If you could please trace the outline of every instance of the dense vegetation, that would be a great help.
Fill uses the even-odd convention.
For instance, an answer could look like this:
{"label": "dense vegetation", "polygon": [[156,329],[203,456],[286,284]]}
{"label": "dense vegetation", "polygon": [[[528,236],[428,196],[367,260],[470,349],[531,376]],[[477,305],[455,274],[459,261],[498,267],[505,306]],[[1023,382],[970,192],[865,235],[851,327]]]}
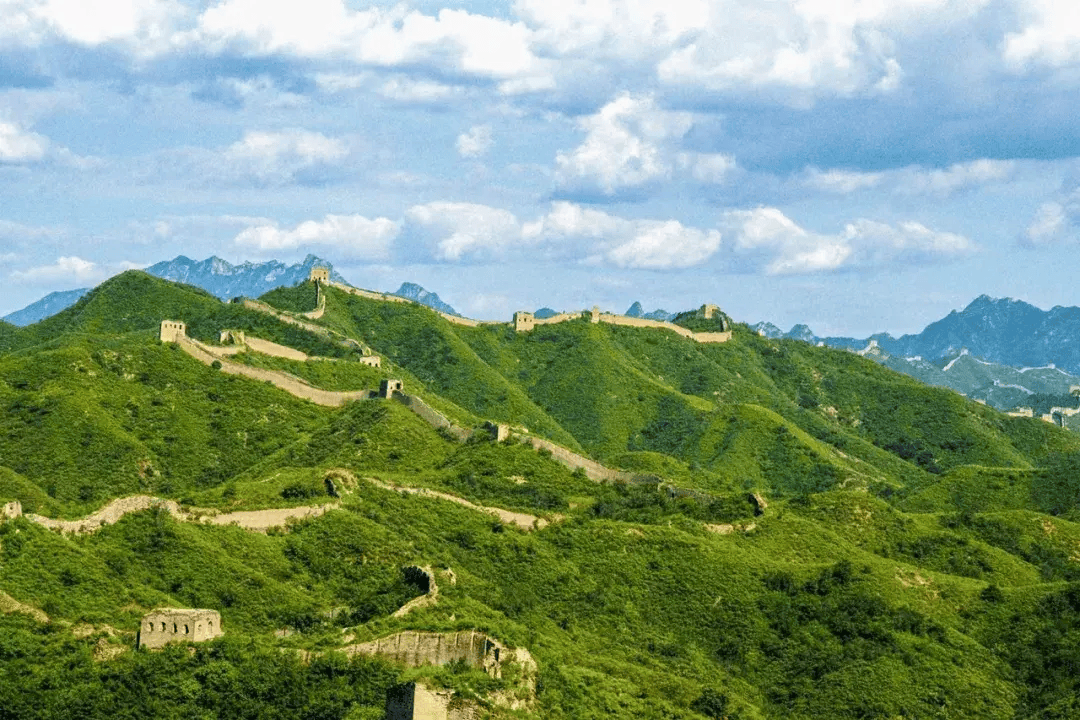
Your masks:
{"label": "dense vegetation", "polygon": [[[761,338],[739,326],[731,343],[705,346],[668,332],[571,321],[517,336],[507,326],[455,327],[421,306],[372,301],[328,289],[322,335],[192,290],[132,273],[119,276],[51,320],[26,329],[0,328],[0,497],[52,518],[81,516],[120,496],[147,493],[224,511],[338,502],[329,513],[268,534],[180,521],[160,509],[134,513],[89,535],[63,536],[25,518],[0,523],[0,610],[13,610],[12,598],[50,616],[47,624],[16,611],[0,615],[0,717],[223,717],[380,718],[387,687],[418,675],[483,700],[504,685],[463,667],[408,669],[338,654],[341,647],[402,629],[479,629],[532,652],[541,670],[535,707],[524,716],[560,718],[1075,717],[1080,639],[1080,438],[1039,420],[1009,417],[946,390],[928,388],[850,353]],[[324,410],[260,383],[223,374],[156,340],[162,317],[184,320],[208,342],[225,326],[340,360],[297,363],[247,353],[237,361],[290,372],[328,389],[358,389],[392,376],[464,426],[489,418],[514,424],[616,467],[663,477],[661,485],[600,485],[513,440],[453,442],[397,402],[370,401]],[[196,649],[131,650],[141,614],[161,606],[215,608],[221,613],[226,636]],[[396,619],[393,610],[425,591],[404,568],[414,564],[453,570],[457,582],[441,582],[439,603]],[[541,516],[551,524],[532,533],[441,497],[398,492],[393,486],[436,490],[482,505]],[[310,310],[314,289],[305,284],[263,297],[285,310]],[[340,337],[367,343],[385,359],[379,370],[349,362]]]}

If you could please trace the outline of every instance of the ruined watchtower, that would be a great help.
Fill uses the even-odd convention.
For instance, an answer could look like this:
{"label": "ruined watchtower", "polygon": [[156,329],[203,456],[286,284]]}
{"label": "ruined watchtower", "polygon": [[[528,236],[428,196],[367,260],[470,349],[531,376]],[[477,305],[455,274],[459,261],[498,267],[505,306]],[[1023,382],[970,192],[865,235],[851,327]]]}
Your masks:
{"label": "ruined watchtower", "polygon": [[600,319],[600,311],[598,306],[593,306],[591,310],[590,318],[590,322],[594,324],[599,323]]}
{"label": "ruined watchtower", "polygon": [[713,304],[703,304],[697,311],[698,316],[703,319],[713,319],[714,317],[720,310],[718,306]]}
{"label": "ruined watchtower", "polygon": [[312,268],[309,275],[309,280],[316,283],[325,284],[329,283],[329,269],[325,268]]}
{"label": "ruined watchtower", "polygon": [[391,398],[395,392],[403,392],[403,382],[398,379],[385,379],[380,382],[379,397],[382,398]]}
{"label": "ruined watchtower", "polygon": [[531,331],[535,326],[535,318],[532,312],[519,311],[514,313],[513,319],[515,332],[524,332]]}
{"label": "ruined watchtower", "polygon": [[156,649],[175,642],[200,642],[210,640],[222,635],[220,614],[216,610],[202,609],[159,608],[145,615],[141,622],[137,643],[139,647]]}
{"label": "ruined watchtower", "polygon": [[179,342],[179,340],[186,337],[186,324],[180,321],[162,320],[160,330],[160,342]]}

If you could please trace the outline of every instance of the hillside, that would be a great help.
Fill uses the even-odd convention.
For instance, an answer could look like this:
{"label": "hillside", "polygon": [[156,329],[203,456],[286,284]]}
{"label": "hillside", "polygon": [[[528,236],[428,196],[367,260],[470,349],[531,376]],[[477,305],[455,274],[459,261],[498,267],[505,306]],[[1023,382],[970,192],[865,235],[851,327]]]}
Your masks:
{"label": "hillside", "polygon": [[[402,681],[449,688],[486,718],[1069,717],[1077,712],[1075,667],[1080,661],[1080,438],[1037,419],[1010,417],[947,390],[927,386],[854,353],[762,337],[740,325],[729,342],[699,343],[668,330],[589,323],[588,316],[517,333],[510,324],[461,326],[418,304],[375,300],[326,287],[321,317],[299,319],[317,307],[316,286],[305,282],[264,295],[277,315],[132,271],[105,283],[58,316],[24,329],[1,325],[0,504],[18,499],[23,513],[0,524],[0,717],[272,717],[382,718],[386,696]],[[362,644],[403,631],[454,632],[474,630],[532,654],[537,675],[511,663],[498,678],[465,663],[418,667],[360,653]],[[208,608],[220,612],[223,638],[159,651],[132,650],[143,614],[157,607]],[[324,407],[193,357],[196,342],[232,362],[328,390],[375,390],[384,379],[403,379],[403,394]],[[565,464],[574,451],[627,474],[628,482],[596,482]],[[161,319],[185,320],[191,343],[159,343]],[[464,442],[415,409],[417,400],[473,434]],[[102,511],[86,533],[64,534],[47,527]],[[270,532],[249,513],[270,510],[297,518]],[[272,343],[218,344],[226,328]],[[479,426],[486,419],[512,426],[501,443]],[[266,352],[275,343],[313,357],[303,361]],[[358,346],[379,356],[379,368],[361,363]],[[522,441],[555,442],[538,452]]]}

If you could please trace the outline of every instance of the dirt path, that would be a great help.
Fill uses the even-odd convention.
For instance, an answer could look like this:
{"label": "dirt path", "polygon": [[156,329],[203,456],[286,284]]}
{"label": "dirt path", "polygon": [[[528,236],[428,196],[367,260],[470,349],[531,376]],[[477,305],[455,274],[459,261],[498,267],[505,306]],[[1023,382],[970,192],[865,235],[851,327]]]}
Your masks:
{"label": "dirt path", "polygon": [[[547,519],[529,514],[510,511],[499,508],[477,505],[463,498],[446,493],[426,488],[400,486],[383,482],[374,478],[366,478],[368,482],[380,488],[392,491],[437,498],[458,504],[473,510],[496,516],[502,523],[515,525],[527,531],[544,528],[550,523]],[[563,516],[554,516],[555,521],[561,520]]]}

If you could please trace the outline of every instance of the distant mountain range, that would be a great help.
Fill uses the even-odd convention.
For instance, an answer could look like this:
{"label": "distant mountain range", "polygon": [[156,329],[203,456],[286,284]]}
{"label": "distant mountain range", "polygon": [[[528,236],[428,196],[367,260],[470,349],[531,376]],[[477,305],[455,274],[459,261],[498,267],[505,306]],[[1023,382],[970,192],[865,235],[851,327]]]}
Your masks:
{"label": "distant mountain range", "polygon": [[440,299],[437,293],[428,291],[420,285],[409,282],[404,282],[397,291],[392,294],[409,299],[437,310],[445,313],[457,316],[459,313],[451,306]]}
{"label": "distant mountain range", "polygon": [[806,325],[796,325],[786,334],[770,322],[757,323],[750,328],[770,338],[794,338],[817,344],[850,349],[866,348],[870,340],[875,340],[882,351],[896,356],[935,359],[955,356],[965,349],[973,356],[994,363],[1017,367],[1034,367],[1052,365],[1074,374],[1080,374],[1080,307],[1057,307],[1044,311],[1025,302],[1009,298],[997,299],[982,294],[961,311],[953,311],[944,318],[928,325],[922,332],[894,338],[889,333],[879,333],[864,339],[845,337],[818,337]]}
{"label": "distant mountain range", "polygon": [[[172,260],[159,262],[145,269],[147,273],[163,279],[196,286],[225,301],[238,296],[256,298],[277,287],[294,285],[308,279],[312,267],[327,267],[333,281],[345,283],[345,279],[334,270],[330,262],[310,254],[303,261],[290,265],[274,260],[258,263],[247,262],[235,265],[215,256],[198,262],[182,255]],[[38,322],[63,310],[77,302],[90,288],[52,293],[22,309],[5,316],[3,320],[18,326],[25,326]],[[442,301],[438,296],[413,283],[403,283],[395,294],[450,314],[458,314],[451,306]]]}
{"label": "distant mountain range", "polygon": [[54,292],[31,304],[2,318],[2,320],[17,326],[26,326],[38,322],[59,312],[74,304],[92,289],[89,288],[82,288],[73,290]]}
{"label": "distant mountain range", "polygon": [[668,321],[672,320],[676,317],[677,313],[671,313],[663,309],[659,309],[649,312],[645,312],[640,302],[635,301],[625,313],[626,316],[661,321]]}
{"label": "distant mountain range", "polygon": [[965,308],[929,325],[921,332],[895,338],[885,332],[863,339],[844,337],[818,337],[803,323],[785,333],[772,323],[762,322],[750,327],[765,337],[793,339],[856,351],[893,369],[932,385],[948,387],[1000,409],[1043,403],[1041,396],[1068,396],[1071,386],[1080,384],[1080,307],[1058,307],[1046,311],[1013,299],[995,299],[983,294]]}

